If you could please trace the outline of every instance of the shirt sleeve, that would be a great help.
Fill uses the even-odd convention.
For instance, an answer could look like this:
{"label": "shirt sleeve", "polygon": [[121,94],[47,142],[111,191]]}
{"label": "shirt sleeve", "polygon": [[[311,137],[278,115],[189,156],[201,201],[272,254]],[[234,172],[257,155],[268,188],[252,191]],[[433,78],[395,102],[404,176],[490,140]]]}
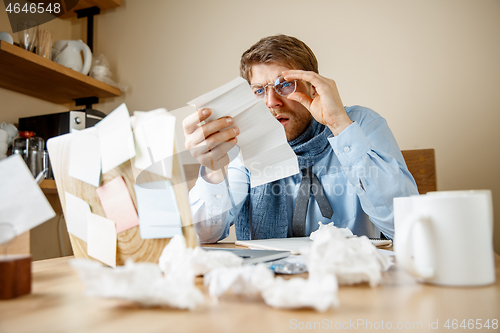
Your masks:
{"label": "shirt sleeve", "polygon": [[348,180],[355,188],[363,210],[378,229],[389,238],[394,238],[393,207],[393,198],[418,194],[417,186],[407,167],[403,157],[395,139],[384,118],[376,115],[362,121],[361,125],[356,121],[335,137],[329,137],[330,143],[342,166],[343,171],[347,174]]}
{"label": "shirt sleeve", "polygon": [[190,192],[189,197],[193,219],[194,226],[199,239],[200,243],[214,243],[221,239],[226,238],[229,234],[229,228],[234,223],[234,219],[241,209],[249,192],[250,180],[250,176],[248,171],[243,165],[239,156],[228,165],[228,173],[226,179],[218,184],[212,184],[206,181],[203,177],[205,173],[205,168],[201,166],[197,182]]}

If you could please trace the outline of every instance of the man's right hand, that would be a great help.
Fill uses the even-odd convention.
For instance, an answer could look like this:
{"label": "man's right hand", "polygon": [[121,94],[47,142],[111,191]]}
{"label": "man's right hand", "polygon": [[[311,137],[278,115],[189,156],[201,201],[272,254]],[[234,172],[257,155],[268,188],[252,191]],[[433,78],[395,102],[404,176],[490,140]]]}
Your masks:
{"label": "man's right hand", "polygon": [[[227,152],[234,147],[237,142],[236,136],[240,133],[237,127],[227,128],[234,125],[234,119],[230,117],[224,117],[209,122],[201,126],[198,125],[212,114],[210,109],[202,109],[185,118],[183,122],[183,128],[186,140],[185,146],[201,165],[205,166],[206,172],[204,179],[209,182],[216,184],[223,181],[227,172],[227,168],[230,161]],[[224,172],[218,171],[222,168]]]}

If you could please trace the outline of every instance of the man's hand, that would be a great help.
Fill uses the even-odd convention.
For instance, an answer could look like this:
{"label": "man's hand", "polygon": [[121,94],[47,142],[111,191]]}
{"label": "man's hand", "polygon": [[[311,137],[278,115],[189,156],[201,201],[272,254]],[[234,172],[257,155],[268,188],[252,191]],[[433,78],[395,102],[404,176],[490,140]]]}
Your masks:
{"label": "man's hand", "polygon": [[[207,168],[204,179],[211,183],[217,184],[224,180],[228,165],[230,161],[227,152],[238,142],[236,137],[239,133],[239,129],[235,127],[227,129],[235,123],[232,117],[223,117],[200,126],[198,124],[207,119],[211,114],[211,109],[202,109],[185,118],[183,122],[183,128],[186,140],[184,145],[198,161],[201,164]],[[221,168],[225,172],[217,171]]]}
{"label": "man's hand", "polygon": [[337,88],[335,81],[324,77],[314,72],[298,70],[289,70],[282,73],[286,81],[299,80],[310,83],[313,89],[312,98],[303,93],[298,91],[288,96],[288,99],[300,102],[303,106],[307,108],[314,118],[320,123],[328,126],[335,136],[339,134],[352,123],[345,110],[339,94]]}

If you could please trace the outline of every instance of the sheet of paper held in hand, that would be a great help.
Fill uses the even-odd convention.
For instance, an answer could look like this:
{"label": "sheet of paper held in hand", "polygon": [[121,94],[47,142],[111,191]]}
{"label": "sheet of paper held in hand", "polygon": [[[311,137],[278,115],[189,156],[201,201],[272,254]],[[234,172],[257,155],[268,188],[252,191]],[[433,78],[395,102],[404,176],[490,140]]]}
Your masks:
{"label": "sheet of paper held in hand", "polygon": [[51,206],[22,158],[16,154],[4,159],[0,162],[0,223],[8,223],[12,225],[18,235],[23,233],[54,217],[55,214]]}
{"label": "sheet of paper held in hand", "polygon": [[237,144],[240,149],[243,163],[251,174],[251,188],[299,173],[297,157],[287,142],[284,128],[272,115],[263,100],[257,99],[247,81],[239,77],[230,82],[187,103],[198,109],[209,108],[213,111],[208,121],[216,120],[221,117],[230,116],[234,118],[234,125],[240,129],[240,133]]}

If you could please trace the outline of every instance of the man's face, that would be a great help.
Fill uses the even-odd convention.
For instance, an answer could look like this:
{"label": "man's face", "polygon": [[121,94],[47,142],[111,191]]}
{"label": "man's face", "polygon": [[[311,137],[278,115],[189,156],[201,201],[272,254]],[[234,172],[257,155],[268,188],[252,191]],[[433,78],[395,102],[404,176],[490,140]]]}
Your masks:
{"label": "man's face", "polygon": [[[298,137],[308,126],[312,117],[310,113],[303,105],[298,102],[290,100],[285,97],[278,95],[270,85],[267,89],[267,94],[265,102],[272,114],[284,127],[288,142]],[[259,64],[253,65],[251,71],[251,84],[259,83],[265,85],[272,83],[281,75],[283,71],[293,69],[287,66],[275,63]],[[297,85],[296,92],[301,92],[312,98],[313,88],[301,81],[297,81]]]}

